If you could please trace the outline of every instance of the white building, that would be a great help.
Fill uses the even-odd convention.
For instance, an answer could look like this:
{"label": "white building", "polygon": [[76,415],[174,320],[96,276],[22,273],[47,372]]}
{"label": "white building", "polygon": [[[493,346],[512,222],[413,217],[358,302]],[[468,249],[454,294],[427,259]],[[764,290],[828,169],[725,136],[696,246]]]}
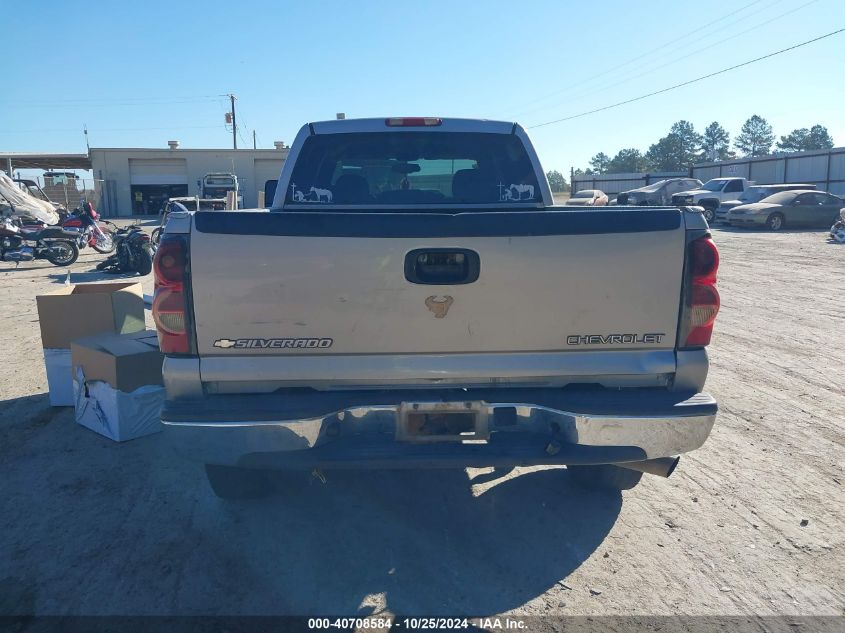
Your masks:
{"label": "white building", "polygon": [[213,172],[228,172],[237,174],[244,208],[258,207],[258,191],[264,191],[266,183],[277,179],[288,152],[288,148],[266,149],[182,149],[173,141],[171,149],[129,148],[91,148],[89,154],[94,178],[102,182],[102,210],[107,217],[157,213],[168,197],[200,195],[199,183],[205,174]]}

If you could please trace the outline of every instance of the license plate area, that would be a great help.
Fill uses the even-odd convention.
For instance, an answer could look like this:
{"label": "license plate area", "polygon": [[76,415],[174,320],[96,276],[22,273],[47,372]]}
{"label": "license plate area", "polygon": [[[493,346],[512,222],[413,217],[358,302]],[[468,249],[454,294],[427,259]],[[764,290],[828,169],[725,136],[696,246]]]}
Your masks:
{"label": "license plate area", "polygon": [[427,443],[434,442],[446,442],[483,441],[489,438],[488,418],[486,404],[478,402],[439,403],[402,403],[399,408],[396,430],[396,441]]}

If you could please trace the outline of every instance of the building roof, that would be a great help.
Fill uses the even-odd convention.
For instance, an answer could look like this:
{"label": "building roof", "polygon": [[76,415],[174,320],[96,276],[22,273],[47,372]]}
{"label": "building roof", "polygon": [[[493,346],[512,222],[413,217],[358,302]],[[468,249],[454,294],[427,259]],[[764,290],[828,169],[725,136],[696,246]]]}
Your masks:
{"label": "building roof", "polygon": [[0,168],[5,168],[8,161],[11,160],[13,169],[42,169],[46,170],[59,169],[75,169],[90,170],[92,166],[89,154],[61,153],[39,153],[17,152],[1,152],[0,157]]}
{"label": "building roof", "polygon": [[125,148],[117,147],[91,147],[90,153],[101,152],[162,153],[175,155],[198,152],[205,153],[213,152],[220,153],[249,154],[263,154],[283,158],[287,156],[289,148],[285,147],[284,149],[266,148],[253,149],[251,148],[241,148],[237,149],[229,148],[187,148],[181,147],[173,149],[166,147]]}

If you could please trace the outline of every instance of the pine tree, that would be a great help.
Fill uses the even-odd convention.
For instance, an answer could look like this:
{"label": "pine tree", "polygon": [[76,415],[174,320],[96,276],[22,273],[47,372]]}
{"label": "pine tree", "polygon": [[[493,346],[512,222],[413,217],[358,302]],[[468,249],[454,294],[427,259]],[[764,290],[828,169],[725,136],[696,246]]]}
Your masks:
{"label": "pine tree", "polygon": [[755,114],[746,121],[741,128],[741,132],[737,137],[734,144],[736,148],[742,152],[744,156],[750,157],[754,157],[768,154],[775,139],[772,128],[765,119]]}

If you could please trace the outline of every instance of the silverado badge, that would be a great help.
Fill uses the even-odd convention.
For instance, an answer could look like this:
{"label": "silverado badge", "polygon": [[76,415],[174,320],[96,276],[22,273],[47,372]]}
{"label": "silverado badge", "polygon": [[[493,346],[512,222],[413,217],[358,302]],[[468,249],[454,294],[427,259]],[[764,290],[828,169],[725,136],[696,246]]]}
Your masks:
{"label": "silverado badge", "polygon": [[256,338],[248,338],[234,339],[222,338],[214,341],[214,347],[225,349],[235,348],[240,349],[303,349],[326,348],[331,347],[334,339],[328,338],[272,338],[268,339]]}

